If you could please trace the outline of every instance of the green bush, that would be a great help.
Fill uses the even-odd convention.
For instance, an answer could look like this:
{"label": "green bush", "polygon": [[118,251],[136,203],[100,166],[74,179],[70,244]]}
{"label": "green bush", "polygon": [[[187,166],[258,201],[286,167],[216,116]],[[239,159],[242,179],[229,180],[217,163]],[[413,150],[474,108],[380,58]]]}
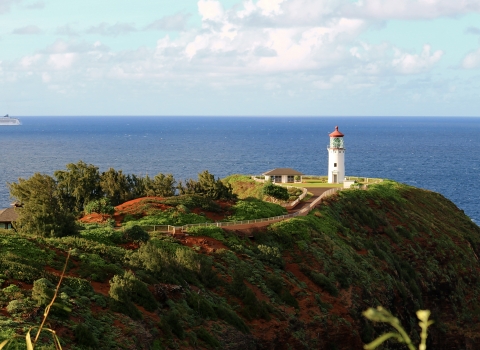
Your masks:
{"label": "green bush", "polygon": [[211,225],[213,226],[198,226],[188,227],[186,231],[187,232],[191,235],[198,236],[205,236],[210,237],[223,242],[225,241],[224,232],[222,228],[215,226]]}
{"label": "green bush", "polygon": [[36,301],[38,306],[43,306],[48,304],[51,300],[54,294],[54,290],[55,286],[51,282],[45,278],[41,278],[41,279],[34,281],[32,291],[32,299]]}
{"label": "green bush", "polygon": [[248,198],[243,200],[239,200],[231,209],[235,213],[227,219],[230,221],[238,221],[249,220],[272,217],[283,215],[287,214],[287,210],[281,206],[277,204],[265,202],[254,198]]}
{"label": "green bush", "polygon": [[102,198],[95,200],[91,201],[85,205],[84,210],[85,214],[96,213],[100,214],[113,215],[115,211],[115,207],[111,205],[110,199],[106,198]]}
{"label": "green bush", "polygon": [[92,330],[90,329],[89,328],[87,324],[83,323],[79,323],[74,329],[75,341],[80,345],[92,348],[97,348],[98,344],[98,341],[94,335]]}
{"label": "green bush", "polygon": [[150,238],[149,234],[139,226],[135,225],[126,229],[125,230],[123,236],[126,241],[130,241],[145,242],[149,240]]}
{"label": "green bush", "polygon": [[284,267],[285,263],[282,257],[282,255],[280,251],[277,247],[274,247],[266,245],[259,244],[256,248],[258,249],[258,258],[263,261],[267,262],[277,267],[282,268]]}
{"label": "green bush", "polygon": [[131,308],[131,303],[134,302],[144,307],[148,311],[155,311],[157,308],[157,303],[153,296],[144,283],[136,278],[132,272],[126,271],[123,276],[115,275],[110,282],[109,296],[118,303],[123,304]]}
{"label": "green bush", "polygon": [[112,227],[103,225],[101,226],[96,225],[87,228],[79,232],[80,237],[100,243],[106,244],[108,245],[113,244],[117,244],[122,242],[123,238],[122,232],[116,230]]}
{"label": "green bush", "polygon": [[288,192],[287,188],[280,186],[275,185],[270,182],[268,182],[264,185],[263,190],[263,194],[277,199],[285,201],[289,199],[290,196]]}
{"label": "green bush", "polygon": [[313,282],[333,296],[338,296],[339,291],[332,280],[323,274],[313,270],[311,270],[305,266],[301,266],[301,271]]}
{"label": "green bush", "polygon": [[9,302],[6,308],[7,311],[11,314],[15,314],[20,313],[26,310],[27,306],[27,305],[24,300],[13,300]]}
{"label": "green bush", "polygon": [[167,315],[162,318],[162,329],[169,331],[176,335],[179,339],[184,339],[185,337],[185,332],[181,323],[180,317],[178,311],[176,310],[171,310]]}
{"label": "green bush", "polygon": [[249,333],[249,329],[247,325],[245,323],[235,312],[231,310],[228,306],[220,304],[216,306],[215,310],[218,317],[233,326],[237,329],[244,333]]}
{"label": "green bush", "polygon": [[216,348],[220,347],[220,345],[219,341],[206,330],[202,327],[198,329],[195,332],[198,338],[204,341],[205,343],[214,348]]}

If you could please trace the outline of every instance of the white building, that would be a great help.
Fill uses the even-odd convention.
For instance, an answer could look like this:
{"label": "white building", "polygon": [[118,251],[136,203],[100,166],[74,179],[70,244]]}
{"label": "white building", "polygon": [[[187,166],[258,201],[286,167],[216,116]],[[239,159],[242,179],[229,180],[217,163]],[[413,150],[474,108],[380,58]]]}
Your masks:
{"label": "white building", "polygon": [[302,182],[302,177],[303,173],[290,168],[277,168],[264,173],[261,175],[265,176],[265,181],[270,181],[273,183],[289,183]]}
{"label": "white building", "polygon": [[328,165],[328,183],[343,183],[345,178],[345,165],[344,163],[345,157],[344,138],[343,140],[344,135],[338,130],[338,126],[336,126],[335,131],[329,134],[330,138],[330,143],[327,149],[329,154]]}

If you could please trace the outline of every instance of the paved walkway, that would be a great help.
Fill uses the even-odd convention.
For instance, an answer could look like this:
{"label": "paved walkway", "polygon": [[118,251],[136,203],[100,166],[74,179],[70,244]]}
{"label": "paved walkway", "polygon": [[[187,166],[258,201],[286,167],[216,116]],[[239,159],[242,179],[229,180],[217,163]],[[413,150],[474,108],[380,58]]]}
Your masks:
{"label": "paved walkway", "polygon": [[325,192],[331,189],[333,187],[305,187],[308,191],[309,192],[313,194],[313,195],[309,200],[300,202],[295,208],[289,211],[289,213],[293,213],[299,211],[305,207],[309,206],[309,205],[321,195]]}
{"label": "paved walkway", "polygon": [[[294,209],[288,210],[288,214],[297,212],[308,206],[322,194],[332,188],[329,187],[322,188],[314,187],[305,187],[309,192],[313,194],[313,195],[309,200],[300,202]],[[279,220],[274,220],[266,222],[254,223],[238,225],[225,226],[223,229],[230,230],[248,230],[258,228],[265,227],[273,223],[285,220],[286,219],[277,219]],[[303,215],[307,215],[307,213]]]}

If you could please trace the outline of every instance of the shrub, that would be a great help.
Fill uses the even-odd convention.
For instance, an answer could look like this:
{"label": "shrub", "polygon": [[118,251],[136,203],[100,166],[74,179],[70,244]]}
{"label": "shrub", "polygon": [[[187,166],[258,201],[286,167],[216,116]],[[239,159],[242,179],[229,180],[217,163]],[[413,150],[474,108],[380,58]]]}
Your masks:
{"label": "shrub", "polygon": [[102,214],[113,215],[115,211],[115,207],[111,205],[110,199],[106,198],[102,198],[97,200],[91,201],[85,205],[84,210],[85,214],[96,213]]}
{"label": "shrub", "polygon": [[129,307],[132,302],[134,302],[142,306],[148,311],[155,311],[157,308],[157,304],[153,296],[145,284],[136,278],[132,272],[126,271],[123,276],[115,275],[110,282],[109,296],[116,301]]}
{"label": "shrub", "polygon": [[224,232],[222,228],[212,225],[210,226],[195,226],[189,227],[187,228],[187,232],[192,235],[199,236],[205,236],[213,238],[223,242],[225,241]]}
{"label": "shrub", "polygon": [[82,323],[80,323],[74,328],[75,339],[78,344],[81,345],[88,347],[95,348],[98,346],[98,341],[94,335],[92,331],[86,324]]}
{"label": "shrub", "polygon": [[219,341],[206,330],[202,327],[198,329],[195,332],[198,338],[202,340],[207,344],[215,348],[218,348],[220,345]]}
{"label": "shrub", "polygon": [[51,300],[54,294],[54,285],[50,281],[45,278],[41,278],[41,279],[34,281],[32,291],[32,299],[36,300],[38,306],[47,305]]}
{"label": "shrub", "polygon": [[145,242],[149,240],[150,238],[149,234],[139,226],[138,225],[134,225],[134,226],[124,230],[124,239],[127,241],[138,241]]}
{"label": "shrub", "polygon": [[273,183],[269,182],[268,181],[263,188],[263,194],[277,199],[285,201],[289,199],[289,194],[287,188],[280,186],[274,185]]}
{"label": "shrub", "polygon": [[249,328],[248,327],[245,323],[235,312],[231,310],[226,306],[222,305],[218,305],[215,310],[218,317],[233,326],[239,330],[244,333],[248,333],[249,332]]}
{"label": "shrub", "polygon": [[279,249],[277,247],[273,247],[266,245],[259,244],[257,247],[259,253],[258,255],[259,259],[267,262],[278,267],[283,268],[285,264]]}
{"label": "shrub", "polygon": [[235,211],[233,215],[229,217],[229,221],[236,221],[249,220],[272,217],[287,214],[286,209],[281,206],[277,204],[265,202],[251,197],[244,200],[238,201],[236,205],[232,206],[232,210]]}
{"label": "shrub", "polygon": [[14,314],[19,313],[25,310],[27,306],[25,302],[26,301],[19,299],[21,300],[13,300],[9,302],[6,308],[6,309],[10,314]]}
{"label": "shrub", "polygon": [[334,283],[330,280],[330,278],[321,273],[311,270],[305,266],[301,266],[301,271],[313,282],[333,296],[337,296],[338,294],[338,290]]}
{"label": "shrub", "polygon": [[80,236],[83,238],[108,245],[121,243],[123,239],[123,235],[120,231],[113,229],[113,227],[106,226],[98,226],[90,227],[84,230],[80,230]]}
{"label": "shrub", "polygon": [[174,334],[180,339],[184,339],[185,337],[185,333],[179,317],[178,311],[174,310],[170,311],[166,316],[162,318],[162,328],[167,330],[167,332],[170,331]]}

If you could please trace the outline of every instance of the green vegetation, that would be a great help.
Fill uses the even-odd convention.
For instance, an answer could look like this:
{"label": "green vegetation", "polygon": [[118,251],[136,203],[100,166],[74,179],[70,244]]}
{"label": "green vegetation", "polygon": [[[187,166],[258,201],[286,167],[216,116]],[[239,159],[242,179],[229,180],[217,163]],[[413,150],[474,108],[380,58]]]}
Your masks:
{"label": "green vegetation", "polygon": [[250,176],[235,174],[227,177],[222,180],[225,183],[231,186],[233,192],[239,199],[243,199],[251,197],[263,200],[263,183],[254,181]]}
{"label": "green vegetation", "polygon": [[[384,334],[369,344],[365,345],[363,349],[375,349],[386,341],[392,338],[396,340],[400,343],[404,343],[410,350],[416,350],[410,338],[407,333],[401,325],[399,320],[382,307],[377,307],[376,309],[370,308],[362,314],[371,321],[378,322],[388,323],[398,331],[396,332],[390,332]],[[429,310],[419,310],[416,314],[420,321],[418,325],[422,328],[420,344],[418,348],[420,350],[426,350],[427,333],[429,326],[435,322],[428,319],[431,314]]]}
{"label": "green vegetation", "polygon": [[[274,223],[266,228],[253,228],[247,231],[230,231],[214,226],[188,228],[188,237],[178,240],[168,235],[146,233],[140,226],[147,222],[209,220],[197,210],[222,214],[222,205],[198,194],[192,194],[161,199],[154,203],[171,206],[172,210],[145,208],[147,215],[140,219],[133,217],[118,231],[109,224],[81,224],[76,235],[47,234],[40,230],[0,231],[0,342],[38,326],[65,265],[65,275],[48,318],[48,328],[61,330],[60,340],[64,348],[81,349],[96,348],[101,349],[256,348],[261,347],[305,349],[325,348],[329,349],[360,348],[389,332],[385,324],[367,322],[361,313],[370,306],[383,305],[397,316],[412,344],[422,343],[427,330],[418,331],[416,310],[428,308],[435,323],[429,330],[428,348],[457,348],[468,341],[475,345],[479,341],[480,285],[478,276],[480,247],[480,229],[449,201],[438,194],[385,180],[366,189],[342,191],[328,198],[311,214]],[[281,206],[252,198],[236,201],[229,210],[231,221],[280,215],[286,212]],[[54,339],[41,336],[36,344],[37,350],[54,348]],[[382,343],[382,349],[398,349],[400,344],[389,341]],[[72,259],[63,264],[70,249]]]}
{"label": "green vegetation", "polygon": [[206,170],[198,174],[198,181],[191,179],[187,180],[185,183],[179,182],[178,189],[181,195],[186,194],[197,194],[210,199],[222,199],[229,200],[235,198],[232,187],[227,183],[226,185],[219,179],[215,180],[215,177]]}
{"label": "green vegetation", "polygon": [[287,214],[286,209],[281,206],[277,204],[265,202],[254,198],[247,198],[247,199],[239,201],[232,207],[233,215],[229,217],[229,221],[236,221],[249,220],[272,217]]}
{"label": "green vegetation", "polygon": [[270,182],[268,182],[264,185],[263,190],[263,194],[267,196],[270,196],[276,199],[284,201],[288,200],[290,196],[287,189],[285,187],[277,186]]}
{"label": "green vegetation", "polygon": [[100,198],[102,199],[95,200],[90,202],[85,205],[84,212],[87,214],[93,213],[97,213],[109,215],[113,215],[115,211],[115,209],[111,204],[110,200],[107,198]]}
{"label": "green vegetation", "polygon": [[15,228],[31,234],[38,234],[47,237],[58,237],[73,234],[76,232],[74,215],[69,210],[60,193],[57,188],[57,184],[54,179],[47,175],[36,173],[28,180],[20,179],[18,183],[9,184],[10,194],[23,204],[22,208],[16,209],[19,213],[19,218],[15,224]]}

